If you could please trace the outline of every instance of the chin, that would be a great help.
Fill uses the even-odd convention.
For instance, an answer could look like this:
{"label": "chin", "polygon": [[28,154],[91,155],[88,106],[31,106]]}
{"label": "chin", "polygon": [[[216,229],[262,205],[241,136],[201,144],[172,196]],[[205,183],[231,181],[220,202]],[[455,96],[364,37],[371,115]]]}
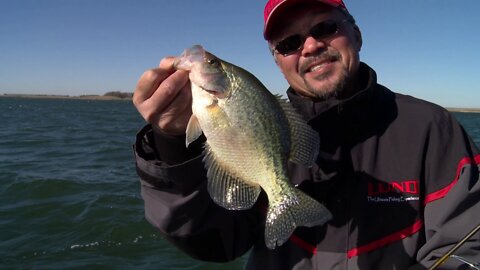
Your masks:
{"label": "chin", "polygon": [[346,85],[347,77],[346,78],[347,72],[343,72],[340,74],[330,74],[330,76],[324,78],[320,81],[317,81],[311,84],[307,84],[312,92],[316,93],[317,97],[331,97],[336,96],[343,91]]}
{"label": "chin", "polygon": [[338,96],[343,90],[345,86],[345,80],[339,80],[337,81],[320,84],[314,85],[309,85],[307,86],[312,94],[317,98],[320,99],[327,99]]}

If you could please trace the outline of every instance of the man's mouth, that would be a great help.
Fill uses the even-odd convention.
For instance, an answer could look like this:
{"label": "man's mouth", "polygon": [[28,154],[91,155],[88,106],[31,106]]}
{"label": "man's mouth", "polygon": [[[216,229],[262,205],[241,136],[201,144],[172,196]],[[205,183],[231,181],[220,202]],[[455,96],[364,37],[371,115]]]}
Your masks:
{"label": "man's mouth", "polygon": [[324,59],[326,60],[321,60],[323,61],[313,63],[310,65],[308,67],[304,72],[304,73],[313,72],[319,70],[329,64],[335,61],[333,60],[335,59]]}
{"label": "man's mouth", "polygon": [[318,71],[330,64],[331,64],[339,60],[342,57],[338,54],[340,53],[332,52],[325,52],[325,53],[317,55],[318,56],[313,56],[302,63],[299,67],[299,71],[300,75],[306,74],[306,73]]}

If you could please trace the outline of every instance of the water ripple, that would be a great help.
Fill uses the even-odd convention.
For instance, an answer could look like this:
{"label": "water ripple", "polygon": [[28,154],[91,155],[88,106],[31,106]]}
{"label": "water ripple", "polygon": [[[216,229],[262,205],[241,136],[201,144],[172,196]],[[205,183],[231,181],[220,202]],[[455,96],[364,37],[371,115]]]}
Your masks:
{"label": "water ripple", "polygon": [[199,262],[185,256],[160,236],[151,225],[145,222],[138,181],[133,162],[132,145],[135,134],[144,123],[129,101],[102,101],[56,100],[0,98],[0,117],[2,121],[0,132],[0,240],[0,269],[196,269],[242,269],[243,259],[229,264],[215,264]]}

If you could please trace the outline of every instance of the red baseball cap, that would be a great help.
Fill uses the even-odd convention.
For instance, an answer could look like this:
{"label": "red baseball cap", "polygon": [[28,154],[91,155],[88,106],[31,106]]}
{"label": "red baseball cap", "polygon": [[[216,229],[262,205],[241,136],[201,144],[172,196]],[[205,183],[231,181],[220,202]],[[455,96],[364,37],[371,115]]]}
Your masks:
{"label": "red baseball cap", "polygon": [[[268,34],[273,24],[273,19],[272,21],[273,16],[280,14],[279,10],[285,10],[289,5],[301,2],[310,2],[306,0],[268,0],[265,6],[264,11],[264,38],[268,41]],[[342,0],[309,0],[312,1],[316,1],[324,3],[334,7],[340,7],[344,9],[348,12],[344,3]]]}

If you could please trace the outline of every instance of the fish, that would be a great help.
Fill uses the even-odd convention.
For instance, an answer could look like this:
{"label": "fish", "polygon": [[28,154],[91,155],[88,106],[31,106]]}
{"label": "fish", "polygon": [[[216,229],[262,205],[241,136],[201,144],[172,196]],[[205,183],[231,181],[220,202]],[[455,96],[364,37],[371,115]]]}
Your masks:
{"label": "fish", "polygon": [[296,227],[302,226],[311,227],[325,224],[333,216],[326,207],[294,186],[288,177],[287,166],[289,161],[308,166],[312,166],[318,154],[319,146],[319,136],[282,96],[272,94],[254,75],[242,68],[218,58],[199,45],[187,49],[174,60],[174,69],[188,71],[191,84],[192,100],[192,115],[188,122],[186,130],[186,146],[196,140],[203,134],[206,139],[204,146],[204,162],[207,173],[207,188],[210,196],[215,203],[228,210],[243,210],[252,208],[262,190],[266,193],[268,200],[265,222],[265,244],[270,250],[282,245],[290,238]]}

